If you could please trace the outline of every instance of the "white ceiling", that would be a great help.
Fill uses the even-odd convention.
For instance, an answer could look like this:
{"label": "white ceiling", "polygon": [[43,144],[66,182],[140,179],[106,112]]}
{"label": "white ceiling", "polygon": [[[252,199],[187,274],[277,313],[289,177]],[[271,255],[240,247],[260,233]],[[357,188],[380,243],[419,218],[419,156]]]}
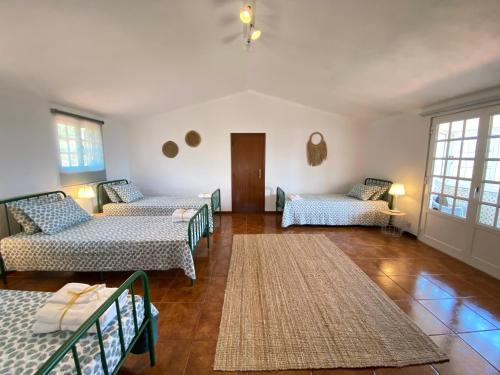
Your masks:
{"label": "white ceiling", "polygon": [[242,0],[74,0],[0,1],[0,79],[12,81],[48,96],[50,100],[107,115],[144,115],[162,112],[250,89],[328,111],[363,118],[373,118],[422,107],[440,100],[500,84],[500,0],[257,0],[257,23],[264,33],[251,52],[245,51],[241,35],[242,27],[238,19]]}

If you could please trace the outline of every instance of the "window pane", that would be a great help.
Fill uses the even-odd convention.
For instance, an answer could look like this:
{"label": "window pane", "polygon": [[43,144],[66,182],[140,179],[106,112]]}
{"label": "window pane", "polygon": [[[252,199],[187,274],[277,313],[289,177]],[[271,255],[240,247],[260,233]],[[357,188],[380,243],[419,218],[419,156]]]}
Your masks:
{"label": "window pane", "polygon": [[463,136],[468,137],[476,137],[478,133],[479,123],[479,118],[474,118],[466,121],[465,135]]}
{"label": "window pane", "polygon": [[67,137],[66,128],[65,124],[59,123],[57,125],[58,136],[62,138],[63,138]]}
{"label": "window pane", "polygon": [[498,215],[496,228],[500,229],[500,215]]}
{"label": "window pane", "polygon": [[438,142],[436,143],[435,158],[443,158],[445,157],[446,143],[447,142]]}
{"label": "window pane", "polygon": [[68,133],[68,137],[72,138],[76,138],[77,136],[77,128],[74,126],[69,126],[68,124],[67,129]]}
{"label": "window pane", "polygon": [[441,203],[440,210],[442,212],[451,215],[454,201],[454,199],[449,197],[445,197],[441,196],[440,203]]}
{"label": "window pane", "polygon": [[443,175],[444,171],[444,160],[436,159],[434,162],[434,167],[433,174],[436,175]]}
{"label": "window pane", "polygon": [[498,202],[498,198],[499,190],[500,185],[496,184],[493,184],[485,183],[483,189],[482,198],[482,202],[492,203],[495,204]]}
{"label": "window pane", "polygon": [[457,180],[453,179],[448,179],[448,177],[445,181],[444,185],[443,194],[455,196],[455,189]]}
{"label": "window pane", "polygon": [[436,210],[439,210],[439,195],[435,194],[431,194],[429,205],[429,208]]}
{"label": "window pane", "polygon": [[452,122],[450,136],[451,139],[460,138],[461,138],[463,134],[464,122],[463,120],[459,120],[461,121],[456,121]]}
{"label": "window pane", "polygon": [[432,182],[431,191],[435,193],[441,193],[442,190],[443,180],[442,178],[433,177]]}
{"label": "window pane", "polygon": [[489,140],[488,153],[488,158],[499,158],[500,160],[500,138],[490,138]]}
{"label": "window pane", "polygon": [[448,157],[453,158],[459,158],[460,156],[461,145],[461,141],[450,141],[448,145]]}
{"label": "window pane", "polygon": [[474,158],[475,156],[476,146],[476,142],[478,142],[474,139],[470,140],[464,140],[462,148],[462,157],[465,158]]}
{"label": "window pane", "polygon": [[492,206],[482,204],[480,208],[479,223],[491,226],[493,226],[495,217],[496,208]]}
{"label": "window pane", "polygon": [[61,166],[64,167],[69,167],[70,165],[69,158],[68,154],[64,153],[62,153],[60,154],[61,162]]}
{"label": "window pane", "polygon": [[486,164],[486,168],[485,179],[487,180],[500,182],[500,161],[487,161]]}
{"label": "window pane", "polygon": [[438,140],[443,140],[448,139],[449,129],[449,123],[440,123],[438,127]]}
{"label": "window pane", "polygon": [[70,154],[70,163],[72,167],[75,167],[79,165],[78,159],[78,155],[76,154]]}
{"label": "window pane", "polygon": [[460,170],[460,177],[465,178],[472,178],[474,163],[474,161],[464,160],[461,161]]}
{"label": "window pane", "polygon": [[493,116],[492,122],[491,135],[500,135],[500,114],[496,114],[498,115]]}
{"label": "window pane", "polygon": [[468,202],[464,200],[457,199],[455,202],[454,212],[454,215],[462,218],[466,218],[467,212]]}
{"label": "window pane", "polygon": [[66,141],[64,140],[59,140],[59,148],[60,152],[68,152],[68,145]]}
{"label": "window pane", "polygon": [[76,153],[77,151],[77,144],[75,140],[70,140],[69,143],[69,151],[73,153]]}
{"label": "window pane", "polygon": [[456,177],[458,173],[458,160],[447,160],[446,162],[446,166],[445,175],[449,177]]}
{"label": "window pane", "polygon": [[470,195],[470,193],[471,181],[461,180],[459,180],[458,183],[457,191],[456,196],[459,197],[468,199]]}

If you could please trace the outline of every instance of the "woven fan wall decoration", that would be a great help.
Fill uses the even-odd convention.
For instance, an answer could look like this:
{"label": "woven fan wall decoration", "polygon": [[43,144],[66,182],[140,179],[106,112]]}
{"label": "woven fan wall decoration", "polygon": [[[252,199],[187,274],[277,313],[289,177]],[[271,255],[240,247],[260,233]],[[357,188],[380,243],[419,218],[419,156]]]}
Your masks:
{"label": "woven fan wall decoration", "polygon": [[[327,146],[323,136],[320,132],[313,132],[310,136],[307,145],[307,156],[309,165],[313,166],[317,166],[321,164],[327,157]],[[316,144],[313,143],[312,139],[314,135],[319,135],[321,138],[320,142]]]}
{"label": "woven fan wall decoration", "polygon": [[176,143],[172,141],[167,141],[167,142],[163,144],[162,151],[165,156],[169,158],[174,158],[177,156],[179,149]]}
{"label": "woven fan wall decoration", "polygon": [[186,132],[185,140],[186,144],[191,147],[197,147],[201,142],[201,137],[199,133],[193,130],[192,130],[187,133]]}

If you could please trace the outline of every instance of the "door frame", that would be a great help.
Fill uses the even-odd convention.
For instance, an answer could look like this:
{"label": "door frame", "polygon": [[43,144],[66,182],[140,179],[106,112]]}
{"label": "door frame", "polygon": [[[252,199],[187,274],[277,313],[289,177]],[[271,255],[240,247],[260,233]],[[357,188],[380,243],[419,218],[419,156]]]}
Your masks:
{"label": "door frame", "polygon": [[267,144],[267,134],[264,132],[230,132],[230,143],[231,165],[231,212],[234,212],[234,193],[233,195],[234,177],[232,167],[232,156],[233,148],[232,139],[233,135],[259,135],[263,136],[264,140],[264,148],[262,169],[261,176],[263,187],[263,197],[262,210],[257,212],[265,213],[266,209],[266,197],[265,193],[266,189],[266,156],[267,152],[266,148]]}

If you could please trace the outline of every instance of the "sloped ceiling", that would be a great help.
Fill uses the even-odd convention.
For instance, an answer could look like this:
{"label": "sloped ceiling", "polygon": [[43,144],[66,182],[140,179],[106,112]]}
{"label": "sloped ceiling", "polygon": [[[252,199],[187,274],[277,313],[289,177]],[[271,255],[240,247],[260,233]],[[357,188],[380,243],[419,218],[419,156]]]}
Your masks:
{"label": "sloped ceiling", "polygon": [[88,0],[84,1],[46,0],[0,1],[0,77],[44,94],[53,101],[106,115],[139,116],[163,112],[245,90],[254,90],[331,112],[368,119],[419,108],[440,100],[500,84],[500,0],[449,0],[257,0],[257,22],[264,34],[250,53],[243,48],[242,29],[238,16],[242,0]]}

